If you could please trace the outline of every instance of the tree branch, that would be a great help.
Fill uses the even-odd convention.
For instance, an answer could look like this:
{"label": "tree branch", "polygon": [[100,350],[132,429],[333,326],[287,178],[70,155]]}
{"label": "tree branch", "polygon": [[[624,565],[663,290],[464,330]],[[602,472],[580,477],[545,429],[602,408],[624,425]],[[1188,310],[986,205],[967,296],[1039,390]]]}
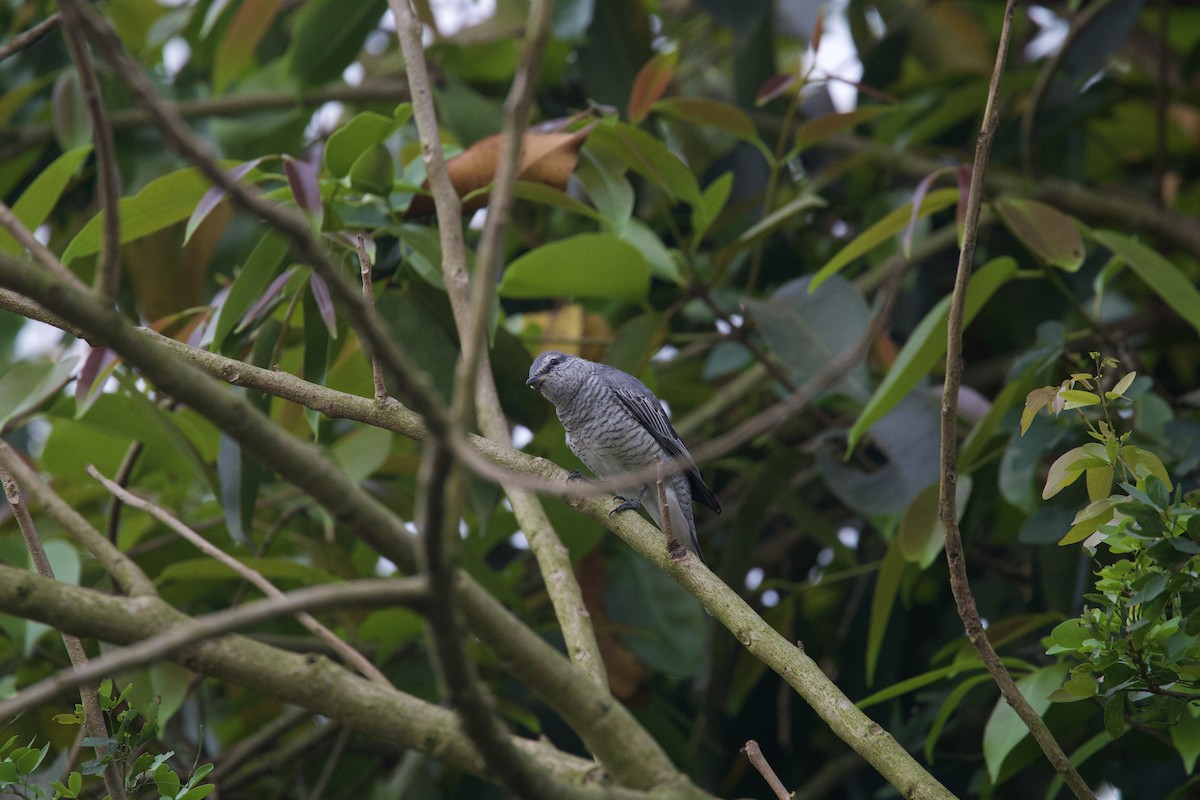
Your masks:
{"label": "tree branch", "polygon": [[61,19],[59,13],[55,13],[25,31],[15,35],[0,48],[0,61],[4,60],[18,52],[32,46],[54,30],[60,25]]}
{"label": "tree branch", "polygon": [[[443,276],[463,351],[455,381],[455,411],[465,423],[475,404],[483,434],[501,447],[511,445],[511,435],[499,401],[484,338],[500,260],[500,237],[509,214],[524,130],[536,81],[536,70],[550,30],[551,4],[539,1],[531,11],[533,24],[528,33],[514,81],[506,100],[503,138],[493,191],[489,194],[488,219],[480,242],[472,293],[462,236],[461,205],[446,170],[429,80],[421,49],[420,30],[405,0],[390,0],[406,65],[417,126],[437,214],[443,254]],[[537,497],[511,481],[500,480],[535,557],[571,658],[599,687],[608,690],[604,662],[568,555]]]}
{"label": "tree branch", "polygon": [[748,740],[741,751],[769,785],[778,800],[789,800],[791,795],[762,753],[758,743],[754,740]]}
{"label": "tree branch", "polygon": [[[266,599],[192,620],[158,598],[122,598],[54,582],[6,565],[0,565],[0,606],[10,613],[118,644],[129,644],[138,649],[136,659],[128,648],[108,653],[93,661],[89,669],[111,669],[109,659],[131,659],[130,663],[146,663],[159,657],[147,650],[174,651],[172,659],[185,667],[342,722],[365,733],[419,751],[459,769],[486,777],[486,769],[468,739],[460,732],[454,712],[368,681],[318,655],[289,653],[237,635],[221,635],[232,629],[306,609],[311,611],[348,605],[366,608],[390,605],[407,596],[418,602],[424,591],[422,580],[372,579],[311,587],[289,593],[284,601]],[[542,742],[517,738],[516,745],[563,780],[575,783],[592,782],[599,776],[595,763],[564,753]],[[74,673],[65,672],[55,675],[56,684],[46,696],[24,702],[32,686],[0,705],[0,719],[37,704],[73,685]],[[195,634],[199,640],[179,643]]]}
{"label": "tree branch", "polygon": [[[105,477],[92,465],[87,466],[88,473],[125,504],[149,514],[208,556],[227,566],[270,598],[281,599],[285,594],[260,573],[218,548],[161,507],[136,495],[116,482]],[[366,678],[382,685],[391,686],[390,682],[369,660],[308,613],[302,611],[296,613],[296,619],[359,671]]]}
{"label": "tree branch", "polygon": [[1094,798],[1093,793],[1074,768],[1040,716],[1024,698],[985,634],[968,580],[956,509],[957,465],[957,415],[963,368],[962,337],[966,291],[973,263],[978,231],[978,223],[991,144],[998,122],[997,94],[1006,59],[1015,0],[1008,0],[993,72],[988,92],[982,129],[978,137],[964,221],[962,243],[948,318],[946,372],[941,408],[939,515],[945,534],[945,547],[953,595],[968,638],[977,650],[985,666],[999,687],[1002,695],[1028,728],[1050,762],[1078,798]]}

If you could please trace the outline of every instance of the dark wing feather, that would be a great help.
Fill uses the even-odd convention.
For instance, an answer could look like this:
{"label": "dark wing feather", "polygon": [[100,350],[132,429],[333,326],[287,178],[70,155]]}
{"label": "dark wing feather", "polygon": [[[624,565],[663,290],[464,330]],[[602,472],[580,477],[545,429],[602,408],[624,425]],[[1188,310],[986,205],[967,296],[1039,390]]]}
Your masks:
{"label": "dark wing feather", "polygon": [[674,429],[661,405],[650,391],[630,376],[620,373],[624,380],[622,385],[613,387],[614,395],[620,404],[649,432],[672,459],[680,459],[689,466],[685,473],[689,482],[693,500],[721,514],[721,507],[717,498],[704,482],[699,471],[678,434]]}

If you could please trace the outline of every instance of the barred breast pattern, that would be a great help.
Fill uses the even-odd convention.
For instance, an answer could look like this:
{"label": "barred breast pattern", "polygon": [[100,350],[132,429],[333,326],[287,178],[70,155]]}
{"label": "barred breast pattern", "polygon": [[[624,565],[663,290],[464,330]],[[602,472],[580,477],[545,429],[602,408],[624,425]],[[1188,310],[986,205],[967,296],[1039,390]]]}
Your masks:
{"label": "barred breast pattern", "polygon": [[605,476],[652,465],[657,457],[665,455],[661,447],[647,430],[631,416],[611,394],[611,389],[594,375],[589,375],[570,402],[556,408],[567,435],[567,443],[575,454],[597,475]]}

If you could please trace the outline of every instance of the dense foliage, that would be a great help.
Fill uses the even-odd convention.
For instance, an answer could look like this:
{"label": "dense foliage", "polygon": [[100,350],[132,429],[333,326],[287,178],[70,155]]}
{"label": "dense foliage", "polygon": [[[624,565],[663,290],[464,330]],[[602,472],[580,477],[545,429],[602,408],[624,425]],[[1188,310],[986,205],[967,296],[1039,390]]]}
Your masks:
{"label": "dense foliage", "polygon": [[[766,0],[557,0],[527,141],[488,331],[492,372],[518,448],[577,469],[550,406],[524,385],[533,354],[552,346],[633,372],[664,400],[726,512],[696,511],[708,566],[957,796],[1066,792],[965,641],[949,588],[937,513],[939,398],[961,211],[1004,9],[995,2],[772,3]],[[1200,429],[1193,389],[1200,367],[1199,9],[1114,0],[1017,9],[968,300],[957,498],[970,578],[990,640],[1087,781],[1133,798],[1185,796],[1200,749],[1200,597],[1198,593]],[[357,234],[368,236],[377,313],[396,343],[449,406],[460,348],[396,29],[384,1],[111,0],[95,5],[155,84],[242,185],[303,219],[347,278],[358,280]],[[397,564],[338,515],[191,403],[149,381],[101,331],[69,318],[61,333],[14,291],[0,295],[0,425],[55,493],[139,567],[181,621],[262,596],[238,574],[144,511],[116,503],[87,466],[148,498],[285,591],[393,573]],[[283,231],[232,202],[163,136],[132,85],[92,46],[122,187],[119,309],[125,318],[190,346],[361,398],[373,396],[372,367],[343,302]],[[694,784],[718,796],[767,796],[739,748],[754,738],[785,784],[805,797],[891,796],[894,792],[763,660],[665,573],[562,500],[543,494],[546,516],[570,554],[614,695]],[[389,739],[369,716],[331,714],[314,685],[276,694],[211,674],[214,654],[123,669],[100,693],[129,796],[219,797],[504,797],[477,762],[437,738]],[[61,29],[0,60],[0,198],[72,273],[91,284],[105,257],[95,124]],[[495,174],[504,100],[518,66],[526,2],[497,0],[494,13],[452,33],[438,30],[431,2],[419,2],[442,139],[459,193],[480,209]],[[293,438],[310,442],[400,521],[417,520],[423,442],[316,394],[274,396],[226,363],[209,371]],[[461,508],[461,567],[532,630],[561,650],[564,638],[516,506],[493,481],[473,475]],[[0,718],[0,795],[104,795],[69,689],[14,719]],[[323,611],[317,615],[435,720],[440,687],[420,613],[396,607]],[[54,627],[81,635],[93,655],[102,639],[59,606],[7,608],[0,616],[0,700],[70,664]],[[589,758],[592,739],[473,630],[469,651],[512,730]],[[40,495],[31,507],[57,580],[113,595],[122,585]],[[283,617],[247,628],[263,661],[332,650],[298,621]],[[815,385],[819,396],[763,433],[737,437],[741,425]],[[0,26],[10,37],[51,16],[51,3],[13,1],[0,10]],[[0,527],[0,563],[32,565],[15,520]],[[0,252],[23,258],[27,248],[0,231]],[[123,644],[159,631],[119,632],[107,640]],[[466,229],[473,250],[483,214]]]}

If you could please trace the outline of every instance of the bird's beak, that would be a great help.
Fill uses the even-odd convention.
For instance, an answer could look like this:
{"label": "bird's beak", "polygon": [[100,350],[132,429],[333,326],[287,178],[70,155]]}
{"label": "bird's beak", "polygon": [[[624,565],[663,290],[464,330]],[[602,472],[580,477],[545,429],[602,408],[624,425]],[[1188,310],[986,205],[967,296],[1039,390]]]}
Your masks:
{"label": "bird's beak", "polygon": [[545,375],[536,375],[531,377],[526,381],[526,385],[536,389],[545,381]]}

